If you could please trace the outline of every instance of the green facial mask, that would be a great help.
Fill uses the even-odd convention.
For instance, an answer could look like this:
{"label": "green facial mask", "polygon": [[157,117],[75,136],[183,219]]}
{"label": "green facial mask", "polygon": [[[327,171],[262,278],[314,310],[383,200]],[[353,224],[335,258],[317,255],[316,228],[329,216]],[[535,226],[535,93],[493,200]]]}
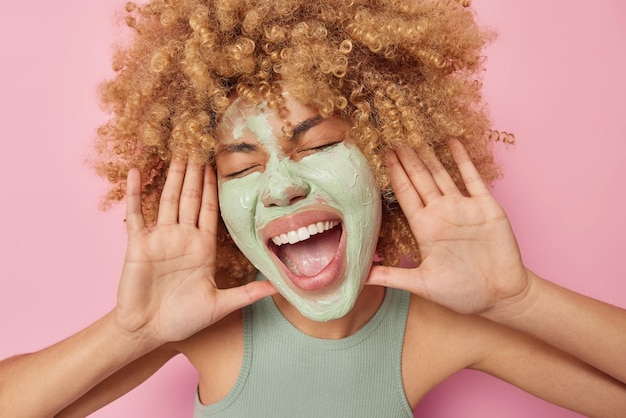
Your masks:
{"label": "green facial mask", "polygon": [[317,321],[326,321],[342,317],[351,310],[365,282],[371,266],[377,242],[381,219],[381,204],[380,195],[373,173],[363,155],[355,146],[340,142],[311,153],[296,162],[288,157],[281,148],[276,133],[276,119],[266,106],[249,104],[237,98],[225,115],[223,123],[229,125],[221,132],[228,132],[231,137],[225,142],[254,141],[264,153],[264,168],[233,179],[219,177],[219,202],[222,216],[233,239],[242,252],[279,292],[307,318]]}

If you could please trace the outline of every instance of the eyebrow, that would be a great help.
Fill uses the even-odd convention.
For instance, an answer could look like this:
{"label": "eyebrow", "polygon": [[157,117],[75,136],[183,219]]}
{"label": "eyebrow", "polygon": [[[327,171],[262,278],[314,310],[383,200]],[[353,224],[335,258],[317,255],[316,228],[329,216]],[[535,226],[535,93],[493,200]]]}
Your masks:
{"label": "eyebrow", "polygon": [[216,155],[219,155],[225,153],[235,153],[239,152],[246,153],[254,153],[259,149],[256,145],[244,142],[239,142],[241,143],[229,144],[221,145]]}
{"label": "eyebrow", "polygon": [[314,127],[322,122],[326,119],[319,115],[314,116],[303,121],[296,125],[292,132],[291,137],[292,141],[296,139],[310,129]]}

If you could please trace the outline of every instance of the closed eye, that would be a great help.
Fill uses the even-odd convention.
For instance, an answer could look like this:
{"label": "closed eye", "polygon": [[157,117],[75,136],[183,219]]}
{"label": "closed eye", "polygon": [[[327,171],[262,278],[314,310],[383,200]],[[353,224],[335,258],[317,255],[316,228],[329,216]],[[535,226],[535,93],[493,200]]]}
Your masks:
{"label": "closed eye", "polygon": [[303,150],[304,151],[318,151],[326,149],[334,146],[342,142],[342,140],[338,140],[340,141],[337,141],[313,147]]}
{"label": "closed eye", "polygon": [[263,170],[266,157],[266,153],[263,149],[259,148],[258,144],[250,142],[238,142],[238,143],[222,145],[216,155],[216,163],[218,174],[225,179],[230,179],[242,177],[252,172],[256,171]]}
{"label": "closed eye", "polygon": [[297,151],[301,158],[302,157],[318,152],[331,148],[337,145],[342,142],[343,142],[343,139],[331,142],[322,144],[317,146],[305,148]]}
{"label": "closed eye", "polygon": [[251,166],[250,166],[238,171],[225,175],[225,178],[231,179],[234,178],[242,177],[254,171],[256,171],[257,168],[261,167],[261,164],[256,164]]}

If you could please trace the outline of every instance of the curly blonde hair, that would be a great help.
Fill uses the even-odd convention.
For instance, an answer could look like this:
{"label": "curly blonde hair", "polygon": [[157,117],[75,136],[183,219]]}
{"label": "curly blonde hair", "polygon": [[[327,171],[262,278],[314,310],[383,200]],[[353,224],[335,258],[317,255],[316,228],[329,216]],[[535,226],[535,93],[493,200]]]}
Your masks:
{"label": "curly blonde hair", "polygon": [[[201,158],[208,164],[213,164],[213,151],[216,146],[216,122],[230,104],[233,92],[252,101],[264,100],[273,105],[280,100],[279,83],[288,82],[290,94],[304,104],[317,108],[323,117],[338,113],[352,123],[351,137],[371,164],[384,195],[383,225],[376,252],[384,264],[397,264],[402,254],[419,259],[416,243],[404,216],[393,197],[383,158],[386,151],[406,143],[419,151],[426,146],[432,148],[461,187],[460,175],[447,146],[448,138],[458,138],[464,144],[484,179],[489,183],[500,174],[490,149],[494,138],[481,96],[482,48],[492,35],[478,26],[467,1],[443,0],[154,0],[146,4],[126,4],[126,23],[134,32],[128,44],[117,48],[113,65],[117,75],[101,87],[102,103],[113,116],[98,132],[96,170],[113,184],[104,202],[120,201],[125,196],[126,176],[132,166],[141,170],[143,211],[148,223],[154,222],[169,162],[173,156]],[[218,274],[226,274],[233,285],[251,280],[255,269],[235,246],[221,221],[218,236]]]}

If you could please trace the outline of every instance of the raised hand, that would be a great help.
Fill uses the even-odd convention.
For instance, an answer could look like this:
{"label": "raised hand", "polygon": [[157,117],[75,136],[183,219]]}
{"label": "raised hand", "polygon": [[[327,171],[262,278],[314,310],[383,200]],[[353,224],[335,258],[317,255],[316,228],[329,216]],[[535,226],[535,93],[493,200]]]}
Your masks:
{"label": "raised hand", "polygon": [[432,154],[421,160],[412,148],[404,147],[389,155],[387,161],[392,185],[399,203],[407,218],[418,244],[422,260],[417,268],[410,269],[376,266],[371,271],[368,283],[404,289],[461,313],[483,313],[497,306],[499,302],[513,299],[524,294],[529,282],[527,271],[523,265],[516,241],[505,213],[490,193],[460,142],[452,140],[449,145],[470,196],[463,195],[441,163]]}
{"label": "raised hand", "polygon": [[172,161],[161,197],[156,226],[150,230],[146,227],[141,211],[140,188],[140,177],[137,170],[131,170],[128,175],[126,220],[128,233],[128,246],[118,293],[116,316],[118,323],[126,330],[140,333],[158,343],[181,340],[212,324],[233,311],[276,292],[269,282],[254,282],[244,286],[221,290],[216,287],[215,278],[216,241],[218,210],[216,178],[213,170],[192,162]]}

